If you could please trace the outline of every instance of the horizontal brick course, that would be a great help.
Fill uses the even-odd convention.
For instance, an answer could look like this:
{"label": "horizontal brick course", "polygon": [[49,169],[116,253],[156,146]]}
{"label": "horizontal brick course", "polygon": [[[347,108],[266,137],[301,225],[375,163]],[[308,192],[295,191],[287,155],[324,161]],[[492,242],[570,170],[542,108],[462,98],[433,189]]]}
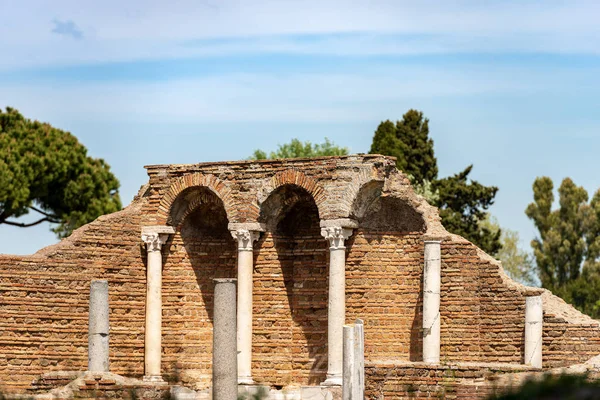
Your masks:
{"label": "horizontal brick course", "polygon": [[[212,278],[236,276],[236,244],[226,228],[229,222],[265,222],[269,228],[254,245],[253,376],[257,382],[275,386],[319,384],[325,377],[327,366],[327,312],[328,242],[320,235],[320,219],[357,218],[359,226],[347,241],[346,288],[347,323],[361,317],[365,322],[368,398],[415,396],[419,398],[438,396],[440,391],[458,398],[480,398],[490,390],[481,380],[491,373],[502,373],[523,361],[524,297],[537,291],[514,283],[503,274],[498,264],[464,239],[447,233],[439,223],[438,212],[413,193],[405,177],[395,170],[393,160],[379,156],[352,156],[304,160],[196,164],[147,167],[150,180],[131,205],[121,212],[102,217],[80,229],[70,237],[31,256],[0,256],[0,386],[24,391],[48,371],[84,371],[87,365],[87,327],[89,286],[91,279],[108,279],[111,311],[110,369],[117,374],[139,377],[143,375],[146,249],[140,239],[142,226],[166,223],[185,192],[201,184],[213,194],[203,200],[186,202],[177,231],[163,247],[163,373],[196,389],[208,389],[211,377],[212,325]],[[600,330],[597,323],[545,292],[543,367],[549,368],[580,363],[600,352]],[[445,367],[424,366],[420,361],[422,342],[422,284],[424,239],[442,238],[441,332],[441,360],[447,364],[462,363],[449,379]],[[464,363],[505,363],[498,367],[465,365]]]}

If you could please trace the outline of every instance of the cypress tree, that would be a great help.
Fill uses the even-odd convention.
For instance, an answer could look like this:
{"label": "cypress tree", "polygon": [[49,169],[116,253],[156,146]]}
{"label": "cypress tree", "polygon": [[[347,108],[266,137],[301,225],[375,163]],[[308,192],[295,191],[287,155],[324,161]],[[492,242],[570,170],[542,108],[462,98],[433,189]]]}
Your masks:
{"label": "cypress tree", "polygon": [[485,226],[484,221],[488,215],[487,210],[492,204],[498,188],[492,186],[488,187],[468,178],[473,165],[455,175],[438,180],[437,160],[434,153],[433,141],[429,136],[429,121],[420,110],[409,109],[395,125],[389,120],[380,123],[374,135],[370,152],[397,157],[396,167],[409,176],[417,192],[425,196],[429,202],[439,208],[443,224],[450,232],[458,234],[471,241],[490,254],[495,255],[501,248],[501,230],[492,231]]}

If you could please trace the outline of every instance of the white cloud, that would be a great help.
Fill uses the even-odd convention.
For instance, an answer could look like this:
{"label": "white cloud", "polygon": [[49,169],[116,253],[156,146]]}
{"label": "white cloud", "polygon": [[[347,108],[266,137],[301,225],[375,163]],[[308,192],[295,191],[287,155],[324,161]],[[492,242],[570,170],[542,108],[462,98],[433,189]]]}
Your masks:
{"label": "white cloud", "polygon": [[33,115],[41,119],[59,116],[64,120],[167,121],[298,121],[309,122],[362,121],[376,118],[382,105],[388,107],[401,101],[438,98],[455,98],[490,94],[515,96],[545,93],[561,94],[565,91],[583,91],[595,71],[591,70],[579,70],[575,77],[570,69],[546,71],[534,69],[468,65],[462,65],[442,70],[436,67],[406,66],[393,68],[372,66],[360,72],[334,73],[319,73],[255,74],[230,73],[202,78],[169,80],[160,82],[86,82],[19,84],[5,84],[0,94],[0,104],[8,104],[17,108],[27,115]]}
{"label": "white cloud", "polygon": [[[600,26],[597,22],[600,4],[593,1],[578,1],[562,2],[552,0],[523,2],[509,1],[410,1],[273,0],[251,1],[232,0],[206,1],[181,0],[172,2],[139,0],[124,2],[113,0],[85,3],[78,0],[56,0],[52,2],[28,0],[0,4],[0,36],[7,39],[0,44],[0,68],[17,68],[30,66],[71,64],[235,54],[285,53],[350,55],[520,51],[600,54]],[[72,21],[86,35],[83,41],[74,41],[51,34],[53,19]],[[305,41],[304,35],[327,35]]]}

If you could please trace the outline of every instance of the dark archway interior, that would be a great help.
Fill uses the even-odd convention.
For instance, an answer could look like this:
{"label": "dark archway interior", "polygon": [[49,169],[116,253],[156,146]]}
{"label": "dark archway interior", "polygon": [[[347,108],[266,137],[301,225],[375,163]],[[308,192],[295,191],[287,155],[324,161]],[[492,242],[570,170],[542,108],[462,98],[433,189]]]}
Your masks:
{"label": "dark archway interior", "polygon": [[326,240],[320,235],[320,220],[317,206],[313,198],[306,190],[294,185],[284,185],[274,191],[262,205],[261,210],[260,221],[267,225],[267,232],[261,244],[261,249],[256,261],[255,284],[255,304],[270,304],[277,298],[287,297],[288,307],[262,310],[262,319],[266,326],[257,328],[263,335],[255,335],[255,340],[271,341],[270,354],[264,354],[265,359],[274,360],[273,367],[279,368],[280,376],[277,382],[267,382],[281,387],[290,384],[317,385],[324,380],[327,368],[327,295],[328,269],[327,258],[328,246]]}
{"label": "dark archway interior", "polygon": [[[177,379],[197,389],[205,389],[211,380],[212,346],[212,333],[214,278],[236,278],[237,246],[227,227],[228,219],[221,199],[206,187],[196,187],[182,193],[172,209],[173,221],[180,221],[173,239],[163,273],[163,341],[165,370],[178,371]],[[202,386],[194,386],[203,381]]]}

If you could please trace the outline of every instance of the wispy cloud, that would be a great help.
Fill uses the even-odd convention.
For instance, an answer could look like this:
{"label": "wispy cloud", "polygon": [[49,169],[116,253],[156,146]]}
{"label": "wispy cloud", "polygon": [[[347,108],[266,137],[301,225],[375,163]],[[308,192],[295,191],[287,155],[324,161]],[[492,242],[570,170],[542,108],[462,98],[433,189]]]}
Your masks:
{"label": "wispy cloud", "polygon": [[371,67],[360,71],[320,73],[235,73],[162,81],[116,81],[112,82],[54,81],[38,82],[34,85],[14,83],[4,84],[0,97],[0,104],[9,104],[19,108],[25,107],[30,115],[61,115],[68,120],[78,119],[82,116],[88,120],[203,121],[302,121],[306,122],[333,121],[365,121],[379,118],[382,107],[396,107],[400,102],[411,100],[417,104],[428,99],[444,101],[474,98],[486,98],[524,97],[543,94],[548,97],[564,96],[570,93],[590,94],[596,88],[586,88],[596,75],[596,69],[579,69],[575,75],[571,69],[533,70],[518,67],[472,66],[462,64],[442,69],[432,66]]}
{"label": "wispy cloud", "polygon": [[[536,0],[479,2],[471,0],[444,1],[425,0],[416,5],[411,1],[393,0],[314,0],[292,1],[258,0],[220,0],[217,7],[199,4],[197,0],[180,0],[176,2],[159,2],[106,0],[79,7],[77,0],[56,0],[50,3],[39,0],[24,0],[0,7],[0,36],[15,38],[0,44],[0,69],[31,67],[47,65],[70,65],[155,59],[168,59],[255,54],[318,54],[359,56],[433,54],[530,52],[560,54],[600,54],[600,26],[597,22],[600,4],[591,0],[575,0],[568,2],[549,0],[542,3]],[[48,14],[71,16],[73,20],[55,20],[52,38],[46,29]],[[79,26],[86,26],[85,40],[57,40],[58,34],[80,39],[84,35]],[[32,22],[26,27],[14,22],[25,18]]]}
{"label": "wispy cloud", "polygon": [[75,39],[83,39],[83,33],[72,20],[61,21],[57,19],[53,19],[54,27],[51,32],[59,35],[67,36],[71,37]]}

